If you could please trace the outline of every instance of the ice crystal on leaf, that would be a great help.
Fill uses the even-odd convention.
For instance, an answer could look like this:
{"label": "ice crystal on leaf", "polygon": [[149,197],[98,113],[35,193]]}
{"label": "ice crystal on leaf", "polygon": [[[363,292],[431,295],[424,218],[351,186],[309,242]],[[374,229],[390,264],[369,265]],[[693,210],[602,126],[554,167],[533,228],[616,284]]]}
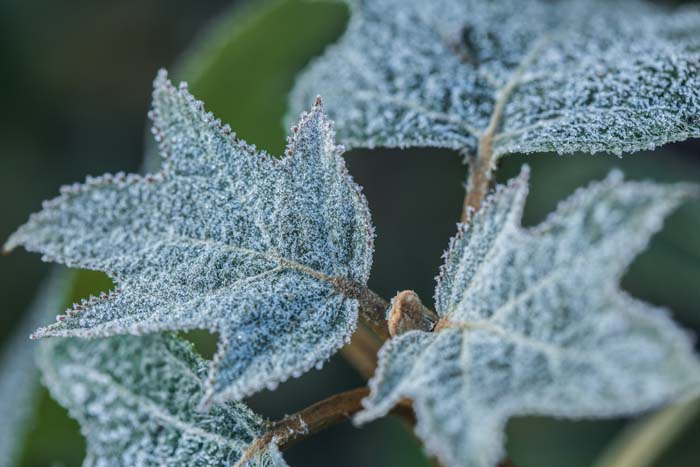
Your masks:
{"label": "ice crystal on leaf", "polygon": [[346,34],[301,76],[291,100],[292,109],[300,109],[317,91],[323,95],[342,142],[352,146],[438,146],[474,153],[480,135],[493,131],[493,155],[550,151],[561,153],[606,151],[618,154],[650,148],[666,143],[700,135],[700,9],[686,6],[672,13],[641,0],[606,1],[600,0],[435,0],[351,0],[352,16]]}
{"label": "ice crystal on leaf", "polygon": [[[87,452],[84,466],[148,466],[172,465],[203,466],[231,466],[240,460],[247,447],[264,432],[265,423],[240,402],[227,402],[205,413],[198,411],[197,407],[205,389],[208,365],[192,351],[191,344],[168,334],[141,337],[121,336],[96,340],[69,338],[47,340],[41,343],[38,359],[44,381],[54,398],[62,404],[79,423],[87,442]],[[250,467],[287,467],[285,462],[274,445],[245,464]]]}
{"label": "ice crystal on leaf", "polygon": [[116,284],[116,291],[73,307],[54,324],[39,330],[35,336],[103,337],[118,334],[140,334],[170,330],[206,329],[220,333],[219,348],[212,365],[204,402],[237,399],[301,373],[321,363],[346,342],[356,326],[358,303],[348,292],[348,284],[364,286],[369,276],[374,234],[365,198],[347,173],[332,127],[318,102],[292,130],[285,156],[278,160],[237,139],[227,126],[221,126],[183,86],[176,90],[162,71],[155,81],[152,114],[155,135],[165,158],[162,171],[153,175],[105,175],[67,188],[13,234],[4,248],[9,249],[19,245],[44,254],[46,258],[71,266],[106,271]]}
{"label": "ice crystal on leaf", "polygon": [[357,418],[361,423],[383,415],[404,396],[413,399],[418,421],[416,429],[430,451],[450,467],[494,466],[502,455],[503,431],[507,418],[517,415],[548,415],[562,417],[594,417],[630,414],[700,391],[700,363],[693,353],[691,338],[674,324],[666,312],[633,298],[619,289],[618,281],[634,257],[644,249],[650,237],[661,228],[664,217],[698,189],[688,184],[660,185],[649,182],[624,182],[619,172],[574,194],[539,226],[525,229],[519,225],[528,187],[526,168],[520,176],[496,191],[452,240],[436,287],[436,310],[441,317],[434,332],[410,331],[391,339],[380,352],[379,367],[370,384],[371,394]]}

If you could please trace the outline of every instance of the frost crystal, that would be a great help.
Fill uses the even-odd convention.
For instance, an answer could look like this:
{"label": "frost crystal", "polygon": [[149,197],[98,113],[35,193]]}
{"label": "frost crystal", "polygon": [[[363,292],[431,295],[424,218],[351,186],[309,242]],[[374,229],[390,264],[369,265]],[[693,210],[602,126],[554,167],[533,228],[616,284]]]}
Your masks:
{"label": "frost crystal", "polygon": [[[69,338],[48,340],[41,343],[38,359],[44,381],[52,394],[80,424],[87,441],[87,453],[84,466],[158,466],[165,465],[202,466],[232,466],[239,460],[247,447],[264,432],[264,422],[241,403],[229,402],[213,408],[207,413],[198,412],[197,407],[205,389],[207,366],[194,352],[190,344],[169,334],[139,337],[123,336],[94,340]],[[251,467],[287,467],[277,449],[273,447],[245,465]]]}
{"label": "frost crystal", "polygon": [[494,466],[502,454],[504,424],[514,415],[549,415],[561,417],[596,417],[629,414],[698,392],[700,388],[700,363],[694,355],[691,339],[671,321],[666,311],[634,299],[620,290],[617,283],[634,257],[644,249],[650,237],[661,228],[663,218],[689,196],[698,192],[696,187],[682,184],[665,186],[647,182],[624,182],[616,171],[605,180],[582,189],[566,201],[541,225],[527,230],[519,225],[527,190],[527,169],[518,178],[499,188],[452,240],[436,287],[436,309],[441,318],[434,332],[410,331],[389,341],[380,352],[378,372],[370,384],[372,392],[357,420],[363,422],[383,415],[404,396],[413,399],[418,421],[416,429],[429,450],[449,466]]}
{"label": "frost crystal", "polygon": [[365,198],[347,173],[332,127],[318,102],[292,130],[284,158],[277,160],[236,139],[227,126],[222,127],[183,87],[175,89],[162,71],[154,83],[153,129],[165,159],[162,171],[153,175],[107,175],[62,189],[62,195],[49,202],[9,239],[5,249],[20,245],[70,266],[106,271],[118,286],[114,292],[82,303],[58,318],[59,322],[38,331],[37,336],[103,337],[118,334],[141,334],[169,330],[207,329],[220,334],[219,348],[213,362],[204,402],[240,398],[313,368],[344,344],[356,327],[358,300],[339,292],[339,284],[366,285],[371,265],[373,230]]}
{"label": "frost crystal", "polygon": [[0,359],[0,420],[0,466],[7,467],[15,465],[28,423],[36,408],[35,398],[39,384],[35,361],[35,344],[28,340],[29,334],[52,313],[63,307],[70,276],[63,271],[55,270],[40,288],[37,297],[14,335],[5,343]]}
{"label": "frost crystal", "polygon": [[640,0],[605,1],[601,0],[433,0],[352,0],[352,17],[345,36],[301,76],[291,100],[292,109],[301,109],[313,94],[322,93],[337,124],[340,140],[350,146],[437,146],[473,153],[479,137],[495,123],[494,156],[517,152],[631,152],[700,135],[700,9],[688,6],[671,13]]}

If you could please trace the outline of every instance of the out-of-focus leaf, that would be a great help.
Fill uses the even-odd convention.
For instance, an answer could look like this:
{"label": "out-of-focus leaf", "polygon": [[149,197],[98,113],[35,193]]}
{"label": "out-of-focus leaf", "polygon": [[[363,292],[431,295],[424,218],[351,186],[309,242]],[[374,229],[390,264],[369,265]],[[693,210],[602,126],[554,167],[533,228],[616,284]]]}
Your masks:
{"label": "out-of-focus leaf", "polygon": [[416,430],[429,450],[449,466],[494,466],[502,454],[504,421],[515,415],[547,415],[578,418],[613,416],[635,413],[700,391],[700,365],[688,336],[662,311],[621,292],[617,282],[635,256],[645,248],[650,237],[661,228],[663,219],[684,200],[697,193],[697,187],[689,184],[660,185],[649,182],[624,182],[619,172],[611,174],[606,180],[577,191],[539,226],[525,230],[519,225],[527,191],[527,171],[497,190],[451,241],[436,289],[436,310],[441,317],[434,332],[410,331],[389,340],[380,353],[378,370],[370,384],[372,391],[357,419],[364,422],[385,414],[403,397],[412,398],[418,421]]}
{"label": "out-of-focus leaf", "polygon": [[507,154],[555,151],[559,153],[586,152],[633,152],[700,135],[700,38],[700,11],[695,6],[669,13],[647,1],[535,0],[351,0],[352,16],[345,36],[306,71],[292,95],[292,116],[317,92],[326,98],[330,114],[337,123],[340,141],[352,147],[383,147],[438,146],[474,154],[480,137],[487,136],[495,157]]}
{"label": "out-of-focus leaf", "polygon": [[[700,203],[688,203],[668,218],[665,228],[654,237],[649,248],[638,257],[623,280],[623,288],[648,301],[670,308],[676,317],[696,330],[700,330],[700,314],[696,305],[700,300],[700,288],[695,286],[700,279],[700,236],[696,235],[700,228]],[[533,224],[544,218],[549,211],[574,188],[600,178],[614,168],[622,169],[630,178],[643,178],[653,176],[654,180],[664,182],[673,182],[681,180],[696,181],[700,179],[700,169],[690,156],[675,154],[670,146],[657,150],[663,154],[651,153],[642,153],[632,158],[619,159],[582,157],[578,158],[561,158],[554,155],[545,155],[527,160],[533,167],[531,189],[526,209],[525,223]],[[515,175],[526,156],[503,158],[498,174],[501,181]]]}
{"label": "out-of-focus leaf", "polygon": [[[240,460],[247,447],[265,431],[265,422],[241,403],[226,403],[205,413],[196,410],[205,389],[207,365],[193,350],[190,344],[170,334],[145,336],[122,336],[93,340],[70,338],[56,338],[42,342],[38,359],[44,381],[53,395],[79,422],[87,442],[87,453],[83,466],[150,466],[171,465],[194,466],[231,466]],[[286,465],[275,445],[271,446],[245,465],[252,467],[282,467]]]}
{"label": "out-of-focus leaf", "polygon": [[29,336],[38,325],[61,310],[66,297],[69,293],[71,274],[62,268],[56,268],[51,275],[40,287],[36,298],[12,338],[4,344],[0,360],[0,466],[5,467],[15,465],[22,447],[23,439],[36,408],[36,395],[39,381],[35,361],[35,353],[37,342],[30,341]]}
{"label": "out-of-focus leaf", "polygon": [[642,419],[625,429],[595,464],[594,467],[651,467],[659,457],[688,425],[700,414],[700,399],[694,399],[687,402],[674,405]]}

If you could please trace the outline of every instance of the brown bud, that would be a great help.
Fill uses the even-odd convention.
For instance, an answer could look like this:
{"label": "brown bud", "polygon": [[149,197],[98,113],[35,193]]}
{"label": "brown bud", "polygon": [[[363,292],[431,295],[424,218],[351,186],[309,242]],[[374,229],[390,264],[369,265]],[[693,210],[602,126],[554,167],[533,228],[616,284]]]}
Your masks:
{"label": "brown bud", "polygon": [[439,318],[436,313],[423,305],[419,297],[414,291],[407,290],[399,293],[392,299],[388,322],[389,331],[392,337],[406,332],[412,330],[432,331]]}

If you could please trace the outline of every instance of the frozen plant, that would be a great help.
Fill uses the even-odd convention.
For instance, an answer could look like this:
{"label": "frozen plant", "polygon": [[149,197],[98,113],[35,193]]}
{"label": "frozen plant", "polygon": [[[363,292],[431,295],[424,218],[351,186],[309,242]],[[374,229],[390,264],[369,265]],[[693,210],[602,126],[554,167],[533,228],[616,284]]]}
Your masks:
{"label": "frozen plant", "polygon": [[[537,227],[523,228],[520,223],[529,183],[527,166],[508,184],[490,188],[498,160],[508,154],[550,151],[628,153],[700,135],[700,9],[667,12],[639,0],[612,2],[580,0],[353,0],[346,35],[303,73],[291,95],[292,125],[285,153],[277,159],[240,140],[188,92],[186,85],[173,86],[163,70],[155,80],[151,118],[164,163],[160,172],[144,175],[103,175],[65,188],[7,240],[6,251],[21,246],[72,267],[105,271],[115,284],[115,290],[74,305],[32,336],[43,339],[37,356],[45,385],[81,424],[89,446],[85,465],[284,465],[283,448],[346,417],[360,424],[393,412],[411,419],[428,452],[446,467],[489,467],[504,459],[503,430],[511,416],[536,415],[577,418],[629,415],[695,396],[700,392],[700,364],[691,339],[663,310],[632,297],[619,289],[619,279],[674,209],[700,192],[696,185],[625,181],[619,171],[574,193]],[[470,166],[462,220],[446,252],[435,290],[435,310],[428,309],[414,292],[405,291],[388,301],[367,288],[375,237],[366,198],[346,171],[341,144],[351,147],[440,146],[460,151]],[[242,404],[241,399],[319,366],[348,342],[355,332],[383,342],[380,350],[359,346],[353,351],[363,370],[379,364],[367,387],[347,391],[276,422],[265,422]],[[213,360],[205,362],[174,331],[205,329],[220,335]]]}

